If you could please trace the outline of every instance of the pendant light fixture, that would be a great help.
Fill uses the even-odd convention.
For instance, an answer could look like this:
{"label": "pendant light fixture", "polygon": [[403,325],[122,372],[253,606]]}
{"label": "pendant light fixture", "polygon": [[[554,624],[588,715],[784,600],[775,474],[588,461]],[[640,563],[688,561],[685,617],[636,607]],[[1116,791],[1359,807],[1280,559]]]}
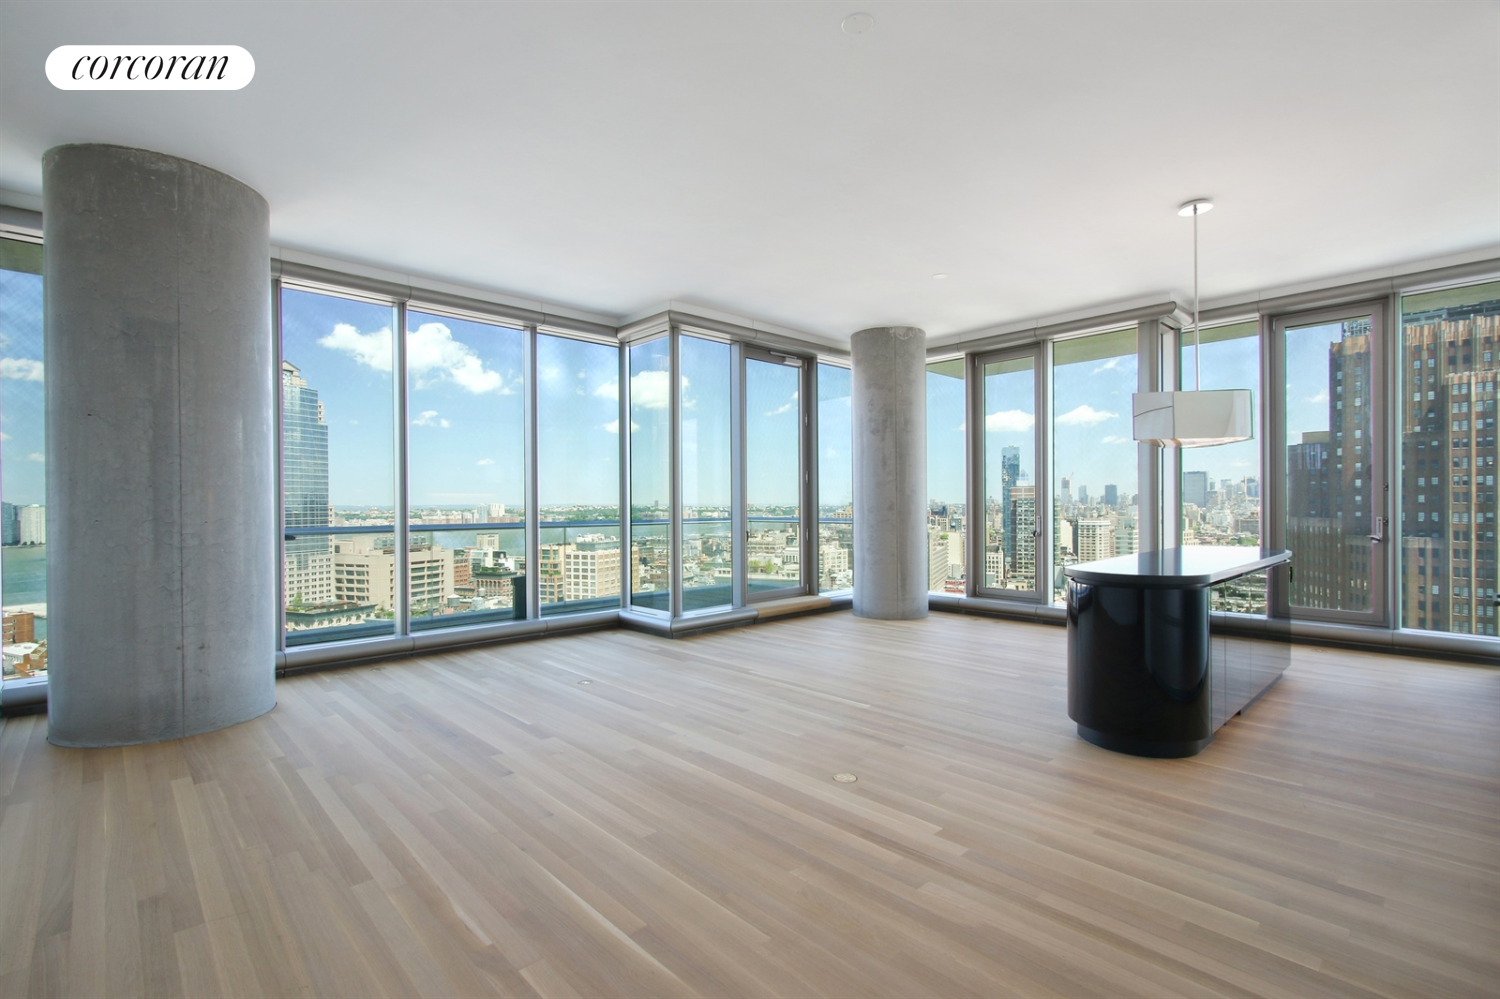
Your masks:
{"label": "pendant light fixture", "polygon": [[1136,441],[1178,448],[1203,447],[1244,441],[1252,438],[1252,397],[1249,389],[1202,390],[1200,386],[1200,361],[1198,262],[1198,217],[1214,207],[1211,201],[1199,198],[1188,201],[1180,207],[1178,215],[1193,218],[1193,299],[1194,387],[1192,391],[1147,392],[1133,394],[1133,436]]}

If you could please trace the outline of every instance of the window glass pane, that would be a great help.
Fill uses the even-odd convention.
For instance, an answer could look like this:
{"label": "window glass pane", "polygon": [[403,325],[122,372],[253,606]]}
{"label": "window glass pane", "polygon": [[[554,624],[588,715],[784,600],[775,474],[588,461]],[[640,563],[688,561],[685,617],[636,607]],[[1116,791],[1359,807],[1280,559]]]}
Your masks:
{"label": "window glass pane", "polygon": [[819,592],[851,589],[853,580],[852,439],[851,369],[820,363],[817,368],[818,386],[818,444],[820,451],[818,463],[819,517]]}
{"label": "window glass pane", "polygon": [[670,351],[668,337],[629,346],[630,477],[631,487],[631,555],[630,576],[632,605],[670,612],[670,539],[669,535],[670,475]]}
{"label": "window glass pane", "polygon": [[801,458],[800,368],[750,358],[745,361],[746,436],[745,451],[745,476],[748,520],[747,565],[749,592],[754,593],[799,587],[802,581],[800,500]]}
{"label": "window glass pane", "polygon": [[[525,616],[524,495],[524,371],[525,331],[510,327],[407,311],[408,473],[410,612],[412,630],[492,622]],[[477,545],[474,532],[451,530],[457,525],[518,525],[504,531],[507,569],[519,578],[507,580],[506,593],[479,593],[473,566],[489,552]]]}
{"label": "window glass pane", "polygon": [[1401,397],[1401,625],[1406,628],[1495,636],[1500,625],[1500,607],[1497,603],[1497,473],[1496,384],[1500,377],[1500,282],[1402,298]]}
{"label": "window glass pane", "polygon": [[538,490],[542,528],[537,562],[542,615],[614,608],[620,605],[621,569],[619,462],[619,349],[614,346],[543,334],[537,336]]}
{"label": "window glass pane", "polygon": [[1137,387],[1137,333],[1131,328],[1062,341],[1054,345],[1052,374],[1054,498],[1052,504],[1053,544],[1053,600],[1060,603],[1064,597],[1062,565],[1085,560],[1081,557],[1104,558],[1138,551],[1137,448],[1132,435],[1131,402]]}
{"label": "window glass pane", "polygon": [[1286,546],[1294,553],[1288,602],[1294,607],[1362,611],[1371,607],[1371,547],[1372,467],[1370,354],[1371,322],[1369,316],[1285,329]]}
{"label": "window glass pane", "polygon": [[[1187,545],[1261,545],[1260,513],[1260,441],[1253,439],[1233,444],[1181,450],[1182,544]],[[1260,342],[1258,321],[1201,330],[1201,358],[1198,375],[1202,389],[1250,388],[1254,400],[1260,400]],[[1215,609],[1264,615],[1267,611],[1266,578],[1261,572],[1212,588]],[[1181,388],[1194,388],[1194,350],[1191,334],[1183,334],[1180,354]]]}
{"label": "window glass pane", "polygon": [[47,672],[46,543],[42,249],[39,244],[0,238],[0,427],[0,500],[3,504],[3,544],[0,548],[0,601],[3,605],[3,673],[5,680],[18,680]]}
{"label": "window glass pane", "polygon": [[956,359],[927,365],[927,397],[928,473],[929,490],[928,541],[929,591],[964,593],[966,536],[964,397],[965,393],[964,360]]}
{"label": "window glass pane", "polygon": [[688,611],[730,604],[732,596],[732,568],[730,502],[730,347],[726,344],[683,335],[680,341],[681,381],[681,440],[683,523],[682,554],[682,609]]}
{"label": "window glass pane", "polygon": [[393,633],[394,596],[390,584],[394,569],[378,577],[376,561],[381,535],[330,535],[328,527],[392,527],[394,515],[393,307],[289,289],[282,292],[282,453],[285,515],[284,574],[288,644]]}
{"label": "window glass pane", "polygon": [[1036,591],[1035,491],[1036,487],[1035,422],[1035,360],[1032,355],[986,363],[984,370],[984,419],[985,531],[983,587],[990,589]]}

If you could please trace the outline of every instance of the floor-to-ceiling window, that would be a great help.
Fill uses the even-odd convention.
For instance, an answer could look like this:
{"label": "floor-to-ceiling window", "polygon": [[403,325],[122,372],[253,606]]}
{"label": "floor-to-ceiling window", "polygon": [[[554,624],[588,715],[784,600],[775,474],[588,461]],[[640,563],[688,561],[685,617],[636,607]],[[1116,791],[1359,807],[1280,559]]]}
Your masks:
{"label": "floor-to-ceiling window", "polygon": [[[1232,444],[1180,450],[1181,541],[1183,545],[1257,546],[1261,544],[1261,508],[1260,427],[1253,439]],[[1191,334],[1182,334],[1180,357],[1181,387],[1187,389],[1250,389],[1257,408],[1260,402],[1261,339],[1257,320],[1200,330],[1201,352],[1196,355]],[[1266,574],[1255,573],[1212,589],[1216,610],[1265,615],[1267,607]]]}
{"label": "floor-to-ceiling window", "polygon": [[[1137,552],[1141,511],[1138,505],[1137,446],[1132,433],[1132,396],[1137,388],[1137,334],[1135,326],[1055,342],[1051,378],[1052,404],[1052,494],[1049,516],[1053,527],[1051,553],[1053,600],[1062,601],[1065,592],[1062,565]],[[1032,500],[1033,506],[1048,501],[1039,495]]]}
{"label": "floor-to-ceiling window", "polygon": [[729,344],[690,335],[679,336],[681,405],[680,431],[682,526],[681,561],[682,611],[702,610],[732,603],[731,456],[731,352]]}
{"label": "floor-to-ceiling window", "polygon": [[407,313],[407,467],[409,612],[413,631],[526,617],[525,471],[525,355],[528,332],[523,328],[441,316],[409,309]]}
{"label": "floor-to-ceiling window", "polygon": [[1038,593],[1037,543],[1043,532],[1035,514],[1039,489],[1037,403],[1039,384],[1040,351],[1033,347],[981,359],[982,452],[982,566],[976,566],[981,591],[1005,591],[1010,598]]}
{"label": "floor-to-ceiling window", "polygon": [[396,571],[394,386],[396,309],[389,305],[288,288],[281,291],[282,362],[280,371],[284,523],[283,560],[284,624],[287,644],[392,634],[400,593]]}
{"label": "floor-to-ceiling window", "polygon": [[852,389],[850,368],[820,362],[817,366],[818,512],[818,588],[820,592],[847,590],[853,587],[852,428]]}
{"label": "floor-to-ceiling window", "polygon": [[745,426],[745,469],[747,528],[747,585],[750,595],[799,588],[802,583],[802,476],[800,362],[771,355],[747,356],[744,362]]}
{"label": "floor-to-ceiling window", "polygon": [[967,506],[965,494],[967,456],[965,426],[965,361],[961,358],[927,364],[926,376],[928,492],[927,524],[929,592],[965,593],[966,568]]}
{"label": "floor-to-ceiling window", "polygon": [[0,428],[0,503],[0,530],[0,602],[3,606],[3,674],[6,681],[44,675],[47,668],[46,509],[42,262],[41,244],[13,239],[0,239]]}
{"label": "floor-to-ceiling window", "polygon": [[628,389],[630,478],[630,522],[629,577],[631,606],[670,613],[671,567],[671,533],[670,529],[672,460],[671,449],[671,359],[670,338],[666,335],[628,347],[629,381]]}
{"label": "floor-to-ceiling window", "polygon": [[1400,389],[1400,625],[1404,628],[1495,636],[1500,617],[1497,601],[1497,473],[1496,384],[1500,377],[1500,282],[1405,296],[1401,299]]}
{"label": "floor-to-ceiling window", "polygon": [[1295,553],[1280,611],[1295,616],[1383,624],[1384,558],[1379,547],[1392,539],[1385,529],[1385,476],[1378,360],[1382,347],[1384,307],[1375,304],[1278,317],[1275,322],[1278,381],[1273,409],[1279,425],[1273,428],[1279,483],[1274,496],[1280,544]]}
{"label": "floor-to-ceiling window", "polygon": [[619,469],[619,349],[614,345],[540,333],[536,339],[536,370],[538,513],[541,520],[538,559],[540,606],[542,615],[619,607],[621,598],[622,564]]}

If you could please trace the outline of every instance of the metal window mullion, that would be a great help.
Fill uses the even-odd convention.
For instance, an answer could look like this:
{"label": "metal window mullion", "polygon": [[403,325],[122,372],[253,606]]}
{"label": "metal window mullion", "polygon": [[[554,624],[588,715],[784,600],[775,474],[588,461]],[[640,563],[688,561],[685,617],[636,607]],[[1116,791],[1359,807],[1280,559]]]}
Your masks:
{"label": "metal window mullion", "polygon": [[1037,405],[1041,418],[1036,420],[1037,473],[1036,552],[1034,557],[1038,598],[1041,603],[1049,604],[1053,602],[1053,577],[1055,572],[1052,554],[1053,519],[1051,513],[1054,484],[1052,472],[1052,384],[1054,368],[1054,341],[1048,340],[1043,342],[1038,356]]}
{"label": "metal window mullion", "polygon": [[[1137,514],[1138,550],[1155,550],[1161,547],[1162,504],[1160,494],[1162,478],[1162,446],[1139,441],[1137,480],[1138,497]],[[1161,384],[1161,323],[1157,318],[1139,320],[1137,327],[1137,392],[1146,393],[1159,391]]]}
{"label": "metal window mullion", "polygon": [[524,466],[523,493],[526,506],[523,533],[524,537],[526,573],[526,617],[533,620],[540,618],[540,525],[538,464],[538,404],[537,331],[535,326],[529,326],[526,331],[523,363],[525,374],[523,392],[523,444]]}
{"label": "metal window mullion", "polygon": [[747,377],[748,362],[742,343],[730,341],[730,378],[731,533],[731,604],[735,607],[744,607],[748,601],[748,578],[747,553],[748,529],[746,455],[746,440],[745,381]]}
{"label": "metal window mullion", "polygon": [[[1164,448],[1161,453],[1160,534],[1158,548],[1171,548],[1180,546],[1182,537],[1181,480],[1182,469],[1181,448]],[[1181,388],[1181,348],[1180,331],[1168,324],[1161,324],[1161,367],[1160,390],[1175,391]]]}
{"label": "metal window mullion", "polygon": [[620,537],[621,604],[622,608],[629,609],[632,605],[632,572],[634,565],[633,529],[631,513],[631,427],[629,362],[630,348],[619,343],[617,360],[618,378],[617,392],[618,408],[619,466],[618,470]]}
{"label": "metal window mullion", "polygon": [[818,540],[818,501],[819,479],[817,410],[818,400],[818,365],[816,359],[806,359],[800,370],[802,382],[800,391],[802,423],[801,446],[802,467],[801,558],[802,594],[816,595],[819,591]]}
{"label": "metal window mullion", "polygon": [[683,510],[681,434],[681,332],[674,325],[669,331],[669,456],[670,468],[668,534],[669,548],[669,615],[673,618],[681,617],[682,611],[682,572]]}
{"label": "metal window mullion", "polygon": [[399,301],[394,305],[396,334],[392,337],[394,354],[395,460],[393,545],[394,549],[393,610],[396,636],[410,635],[410,600],[408,478],[408,390],[406,370],[407,350],[407,307],[405,301]]}
{"label": "metal window mullion", "polygon": [[276,588],[278,599],[275,616],[275,650],[285,652],[286,563],[285,544],[286,527],[285,510],[285,440],[283,382],[281,371],[283,362],[281,284],[280,278],[273,278],[271,285],[272,348],[275,408],[274,423],[276,464],[275,473],[274,517],[277,528],[275,543],[277,573]]}
{"label": "metal window mullion", "polygon": [[964,431],[966,520],[967,526],[965,541],[966,577],[965,592],[968,597],[978,596],[982,585],[988,536],[988,513],[984,498],[986,477],[983,423],[983,363],[978,354],[966,355],[965,374],[965,410]]}

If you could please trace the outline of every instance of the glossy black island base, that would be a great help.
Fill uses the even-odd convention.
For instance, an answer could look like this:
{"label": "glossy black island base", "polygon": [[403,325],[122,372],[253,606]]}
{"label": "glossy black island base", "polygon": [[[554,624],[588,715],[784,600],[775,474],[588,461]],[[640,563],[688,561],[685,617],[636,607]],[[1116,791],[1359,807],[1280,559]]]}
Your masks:
{"label": "glossy black island base", "polygon": [[1289,645],[1272,640],[1234,638],[1211,626],[1211,589],[1220,584],[1289,561],[1292,553],[1284,550],[1186,546],[1067,566],[1068,710],[1082,738],[1106,749],[1142,756],[1169,758],[1193,756],[1212,742],[1216,730],[1279,679],[1289,660]]}

